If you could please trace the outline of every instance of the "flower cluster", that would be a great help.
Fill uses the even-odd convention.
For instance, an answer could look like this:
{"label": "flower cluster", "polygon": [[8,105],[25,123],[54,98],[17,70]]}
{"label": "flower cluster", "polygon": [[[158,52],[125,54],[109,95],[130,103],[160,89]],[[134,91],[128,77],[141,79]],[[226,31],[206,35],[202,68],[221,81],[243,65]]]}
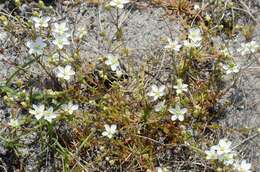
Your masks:
{"label": "flower cluster", "polygon": [[[69,45],[70,43],[68,39],[69,39],[70,35],[68,31],[69,31],[69,29],[66,22],[61,22],[63,23],[54,23],[52,30],[54,40],[51,42],[59,49],[63,49],[65,45]],[[44,49],[47,45],[41,37],[38,37],[34,40],[28,41],[26,45],[29,49],[29,53],[31,54],[38,55],[42,55]],[[54,73],[55,72],[57,77],[66,80],[70,80],[73,75],[75,75],[75,73],[70,65],[66,65],[65,67],[59,66],[54,69]],[[34,23],[35,28],[39,29],[40,28],[45,28],[49,26],[48,23],[51,19],[50,17],[32,17],[32,20]],[[85,33],[83,29],[81,34],[80,32],[80,37],[84,36]]]}
{"label": "flower cluster", "polygon": [[[37,120],[44,119],[50,122],[54,119],[57,118],[60,112],[58,111],[54,111],[53,107],[49,107],[46,111],[46,109],[45,105],[41,104],[39,105],[33,105],[33,109],[30,109],[29,112],[30,114],[34,115]],[[74,114],[72,113],[78,109],[78,105],[71,104],[73,103],[71,102],[67,103],[69,104],[62,105],[62,111],[67,113],[70,114]]]}
{"label": "flower cluster", "polygon": [[164,47],[167,50],[174,50],[175,52],[179,52],[181,48],[184,45],[185,47],[190,48],[196,48],[200,46],[202,41],[202,34],[200,29],[198,28],[191,28],[190,30],[189,28],[188,40],[184,40],[183,43],[183,45],[181,44],[180,44],[178,39],[173,40],[167,37],[168,44]]}
{"label": "flower cluster", "polygon": [[[188,109],[186,108],[181,108],[179,103],[178,103],[174,106],[176,107],[169,108],[168,111],[172,114],[171,119],[173,121],[179,120],[180,121],[184,121],[184,116],[188,111]],[[164,85],[159,86],[159,87],[156,85],[152,85],[149,92],[148,91],[147,95],[152,98],[152,101],[156,101],[157,100],[165,95],[166,86]],[[173,86],[176,90],[177,96],[183,92],[189,91],[188,90],[188,86],[187,84],[183,84],[182,79],[177,79],[177,85]],[[155,112],[159,112],[166,108],[165,101],[166,100],[163,100],[156,104],[154,107]]]}
{"label": "flower cluster", "polygon": [[[52,43],[59,49],[63,49],[65,45],[69,45],[70,44],[69,37],[72,35],[69,33],[69,29],[66,22],[62,22],[60,23],[54,23],[52,27],[52,33],[54,40],[53,38]],[[35,17],[35,16],[31,18],[34,24],[34,27],[38,30],[42,28],[46,28],[49,27],[49,22],[51,19],[51,17],[45,16],[39,17]],[[28,44],[33,41],[31,41],[26,45],[30,48],[30,53],[32,54],[31,52],[35,53],[35,51],[39,50],[39,48],[43,49],[46,45],[44,46],[43,42],[35,41],[39,44]],[[80,27],[77,32],[76,35],[77,36],[81,39],[87,32],[85,28],[86,27]],[[43,53],[40,50],[39,52],[41,53],[37,53],[38,55]],[[43,46],[34,46],[36,45],[41,45]]]}
{"label": "flower cluster", "polygon": [[62,22],[64,23],[55,23],[53,29],[53,35],[55,39],[53,40],[53,44],[57,46],[59,50],[60,49],[64,49],[62,48],[66,45],[69,45],[70,43],[68,39],[70,36],[70,34],[68,32],[69,28],[67,26],[66,22]]}
{"label": "flower cluster", "polygon": [[43,118],[44,119],[50,122],[58,116],[58,113],[56,112],[54,112],[53,107],[49,107],[46,111],[45,109],[45,105],[41,104],[43,105],[33,105],[33,109],[30,109],[29,112],[30,114],[34,115],[37,120],[39,120]]}
{"label": "flower cluster", "polygon": [[[150,101],[151,105],[147,105],[146,99],[143,99],[143,88],[139,85],[132,87],[124,87],[125,83],[107,88],[102,85],[104,80],[96,79],[96,66],[88,65],[84,61],[84,67],[81,56],[80,41],[87,32],[84,27],[76,28],[77,33],[71,32],[69,23],[62,21],[54,22],[52,18],[47,16],[31,17],[34,26],[30,30],[34,31],[34,37],[25,44],[28,48],[28,53],[34,57],[48,57],[49,65],[40,64],[47,62],[43,59],[39,59],[40,66],[44,68],[46,72],[51,79],[58,79],[65,88],[58,91],[47,90],[47,95],[51,95],[51,98],[45,95],[34,98],[34,94],[27,96],[29,101],[21,102],[22,107],[26,107],[30,106],[29,113],[36,119],[41,121],[45,125],[57,120],[61,116],[66,116],[73,117],[74,112],[79,109],[79,105],[75,104],[71,101],[64,104],[62,102],[72,98],[82,103],[83,113],[77,113],[77,120],[87,121],[94,128],[99,128],[99,122],[109,118],[109,123],[113,119],[116,123],[105,124],[99,133],[100,137],[107,139],[114,139],[120,130],[124,131],[122,137],[118,134],[118,143],[128,143],[128,132],[125,132],[125,125],[132,125],[133,132],[139,134],[145,138],[146,132],[141,132],[143,125],[137,126],[132,124],[142,120],[143,111],[150,116],[150,108],[153,107],[155,112],[163,112],[156,114],[152,114],[148,122],[152,124],[148,129],[153,133],[157,132],[158,126],[156,125],[167,124],[159,128],[164,132],[155,136],[161,143],[172,142],[183,143],[188,145],[187,139],[195,135],[198,131],[192,130],[193,122],[197,122],[197,118],[201,117],[207,121],[208,109],[214,105],[215,99],[210,97],[215,93],[213,89],[208,94],[208,88],[214,86],[208,78],[201,75],[200,66],[201,61],[197,61],[193,64],[193,58],[202,58],[208,55],[204,50],[212,45],[202,48],[201,44],[208,39],[203,40],[202,26],[189,29],[185,39],[173,38],[167,37],[167,45],[164,45],[165,54],[171,52],[173,57],[173,67],[163,66],[160,70],[167,69],[167,75],[169,70],[169,77],[163,75],[162,81],[157,78],[161,83],[165,82],[165,85],[161,84],[152,84],[146,94]],[[207,160],[213,160],[220,164],[228,166],[239,172],[251,172],[251,164],[244,160],[241,161],[237,160],[237,154],[232,148],[232,142],[226,139],[221,139],[218,143],[205,152]],[[106,68],[121,77],[123,66],[123,59],[119,56],[108,54],[103,61]],[[128,0],[111,0],[109,5],[116,8],[117,16],[117,22],[112,22],[117,25],[117,30],[128,16],[127,12],[121,19],[119,9],[123,9],[125,5],[131,1]],[[243,55],[253,53],[257,51],[258,45],[254,40],[250,42],[242,44],[242,48],[238,51]],[[232,62],[226,63],[221,66],[226,74],[239,73],[240,66]],[[169,129],[173,129],[182,136],[173,138],[170,134],[168,139],[164,141],[164,135],[168,133]],[[15,128],[23,124],[17,119],[11,119],[8,125]],[[159,165],[156,169],[159,172],[168,172],[171,168]],[[84,108],[87,102],[100,106],[93,106],[95,114],[88,117],[88,109],[92,114],[92,106],[88,106]],[[232,53],[227,48],[222,51],[224,58],[230,58]],[[127,119],[126,124],[121,120],[116,119],[118,114],[122,114]],[[109,80],[110,78],[104,74],[104,70],[100,70],[98,75]],[[196,4],[193,9],[198,12],[204,8]],[[218,56],[214,49],[210,49],[210,56]],[[144,77],[145,85],[151,82],[145,73]],[[28,105],[31,102],[40,101],[41,99],[45,103]],[[160,119],[166,116],[165,115],[169,115],[167,123]],[[112,102],[118,100],[122,101],[127,100],[127,104]],[[79,136],[81,131],[85,131],[85,127],[79,130],[75,130]],[[129,138],[135,147],[136,145],[136,139]],[[67,49],[73,42],[73,46],[68,53]],[[120,106],[117,111],[112,109],[116,105]],[[211,62],[214,64],[219,64],[219,60]],[[75,122],[71,118],[65,122]],[[71,126],[74,126],[82,121],[77,121]],[[92,90],[92,84],[88,83],[94,81],[95,83]],[[75,83],[69,83],[72,79],[76,80]],[[101,35],[107,35],[104,29]],[[85,67],[91,67],[86,73]],[[102,95],[94,96],[101,91]],[[114,114],[110,116],[106,115],[110,112]],[[189,121],[187,119],[197,117],[193,120]],[[51,68],[53,73],[49,73],[49,68]],[[115,95],[120,90],[120,96]],[[45,101],[52,100],[50,104]],[[195,48],[201,48],[198,52]],[[127,53],[121,53],[128,57]],[[47,50],[55,52],[48,53]],[[137,73],[137,80],[138,82],[139,76]],[[111,18],[116,19],[112,14]],[[163,64],[168,62],[168,58]],[[131,88],[135,89],[131,93]],[[91,128],[86,125],[86,129]],[[98,141],[97,146],[101,146]],[[71,86],[68,84],[77,84]],[[56,78],[51,74],[55,74]],[[43,120],[47,120],[46,124]],[[83,139],[79,137],[79,141]],[[46,87],[42,86],[41,89]],[[156,122],[155,126],[152,125]]]}
{"label": "flower cluster", "polygon": [[220,140],[218,144],[213,146],[208,150],[205,151],[206,155],[206,159],[211,160],[218,160],[222,162],[226,165],[232,165],[235,170],[239,172],[251,172],[250,167],[251,169],[251,164],[246,162],[245,160],[242,160],[241,163],[237,160],[235,159],[236,153],[237,152],[233,151],[231,146],[232,144],[232,142],[225,138]]}

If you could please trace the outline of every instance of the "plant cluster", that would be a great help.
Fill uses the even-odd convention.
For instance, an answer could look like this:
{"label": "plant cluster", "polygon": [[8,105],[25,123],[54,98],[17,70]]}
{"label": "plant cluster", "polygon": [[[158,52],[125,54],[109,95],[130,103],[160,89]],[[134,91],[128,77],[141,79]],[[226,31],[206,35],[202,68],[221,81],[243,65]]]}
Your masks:
{"label": "plant cluster", "polygon": [[[214,144],[207,141],[211,137],[215,137],[213,130],[221,127],[213,121],[223,113],[216,108],[220,99],[227,92],[220,84],[226,75],[231,75],[235,81],[243,67],[236,64],[232,57],[232,53],[228,48],[221,50],[209,44],[209,36],[215,33],[205,26],[185,25],[187,32],[177,38],[165,37],[160,50],[165,53],[166,60],[160,69],[158,76],[153,70],[159,68],[159,61],[147,62],[145,67],[137,71],[135,67],[131,62],[131,55],[126,47],[117,48],[99,56],[98,60],[92,61],[83,57],[82,49],[88,32],[87,27],[74,27],[65,18],[57,18],[52,8],[46,7],[41,0],[39,4],[39,12],[33,12],[30,18],[24,18],[3,13],[0,19],[5,31],[16,37],[19,31],[25,33],[26,37],[18,39],[21,50],[25,53],[25,63],[17,66],[16,71],[9,76],[6,81],[1,82],[0,92],[5,104],[11,111],[7,124],[1,124],[4,129],[1,139],[5,146],[14,151],[17,157],[26,157],[30,158],[30,154],[19,152],[19,148],[26,147],[22,143],[23,136],[34,134],[38,136],[35,142],[40,145],[40,157],[39,167],[43,166],[49,154],[60,164],[56,171],[107,170],[101,168],[102,164],[111,170],[118,171],[119,167],[125,169],[129,168],[133,171],[151,171],[164,172],[173,170],[165,159],[166,155],[158,158],[158,152],[172,152],[175,157],[189,158],[196,155],[202,156],[208,166],[208,170],[215,170],[221,168],[227,171],[251,172],[251,164],[244,160],[240,161],[236,158],[237,154],[231,147],[231,142],[226,139],[220,139],[218,144],[213,146],[208,150],[204,146]],[[119,19],[127,14],[129,9],[124,7],[131,6],[132,2],[127,0],[113,0],[104,4],[104,11],[113,15],[111,23],[115,29],[114,36],[115,42],[122,42],[124,38],[124,31],[123,26]],[[257,52],[258,46],[256,42],[252,41],[243,44],[238,51],[243,55],[250,55]],[[113,43],[103,31],[100,35],[109,43],[113,48]],[[187,164],[181,170],[190,169],[191,165]],[[196,6],[195,11],[201,8]]]}

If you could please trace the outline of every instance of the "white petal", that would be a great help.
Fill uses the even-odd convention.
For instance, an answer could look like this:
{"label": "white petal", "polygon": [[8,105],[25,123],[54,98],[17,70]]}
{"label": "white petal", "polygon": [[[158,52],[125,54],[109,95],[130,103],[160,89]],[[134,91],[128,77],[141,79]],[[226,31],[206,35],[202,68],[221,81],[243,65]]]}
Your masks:
{"label": "white petal", "polygon": [[63,77],[65,80],[70,80],[70,76],[66,75]]}
{"label": "white petal", "polygon": [[155,96],[154,92],[151,91],[146,94],[151,97]]}
{"label": "white petal", "polygon": [[177,117],[176,115],[172,115],[171,118],[172,121],[174,121],[178,118]]}
{"label": "white petal", "polygon": [[104,125],[106,131],[110,131],[110,126],[107,124]]}
{"label": "white petal", "polygon": [[176,114],[176,110],[174,108],[170,108],[168,111],[172,114]]}
{"label": "white petal", "polygon": [[178,118],[181,122],[182,121],[184,120],[184,115],[179,115]]}
{"label": "white petal", "polygon": [[156,101],[159,97],[158,96],[154,96],[153,99],[153,101]]}
{"label": "white petal", "polygon": [[37,120],[39,120],[44,116],[41,114],[36,114],[34,115]]}
{"label": "white petal", "polygon": [[114,136],[110,133],[107,135],[109,139],[110,139]]}
{"label": "white petal", "polygon": [[188,109],[184,108],[180,110],[182,114],[184,114],[188,111],[186,110]]}
{"label": "white petal", "polygon": [[73,111],[78,110],[78,105],[73,105],[72,108],[72,110],[75,110]]}
{"label": "white petal", "polygon": [[109,4],[111,5],[109,6],[116,6],[117,4],[113,1],[112,0]]}
{"label": "white petal", "polygon": [[159,92],[163,92],[166,88],[165,85],[162,85],[161,87],[160,85]]}
{"label": "white petal", "polygon": [[111,131],[114,133],[116,131],[117,125],[113,124],[112,126],[111,124]]}
{"label": "white petal", "polygon": [[40,105],[39,108],[40,111],[44,111],[45,109],[45,105]]}
{"label": "white petal", "polygon": [[152,91],[157,92],[158,88],[156,85],[152,85],[151,88]]}
{"label": "white petal", "polygon": [[108,132],[107,131],[103,131],[105,132],[102,132],[102,136],[108,136]]}
{"label": "white petal", "polygon": [[50,107],[50,109],[49,107],[47,111],[49,112],[53,112],[53,107]]}
{"label": "white petal", "polygon": [[45,117],[43,118],[49,122],[52,122],[52,119],[55,119],[51,117]]}
{"label": "white petal", "polygon": [[32,47],[32,41],[28,41],[26,44],[27,47],[30,48]]}
{"label": "white petal", "polygon": [[30,114],[35,115],[36,113],[36,111],[31,109],[29,111]]}
{"label": "white petal", "polygon": [[65,68],[65,72],[68,73],[70,72],[72,67],[70,65],[66,65]]}
{"label": "white petal", "polygon": [[116,71],[118,66],[119,65],[111,65],[111,69],[112,71]]}

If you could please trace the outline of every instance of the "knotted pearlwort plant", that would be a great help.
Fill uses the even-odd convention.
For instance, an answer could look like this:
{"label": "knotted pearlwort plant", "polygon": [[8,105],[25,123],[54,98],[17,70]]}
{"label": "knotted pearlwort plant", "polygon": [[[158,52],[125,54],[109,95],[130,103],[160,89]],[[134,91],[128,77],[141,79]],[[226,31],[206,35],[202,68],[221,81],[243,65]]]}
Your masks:
{"label": "knotted pearlwort plant", "polygon": [[[225,128],[218,123],[220,118],[225,116],[225,108],[232,104],[228,98],[222,99],[237,82],[245,67],[234,60],[233,55],[247,56],[251,61],[260,48],[256,41],[247,41],[236,51],[225,45],[216,46],[212,41],[212,37],[219,35],[221,26],[211,19],[215,18],[207,8],[214,7],[212,2],[206,5],[202,2],[194,4],[190,1],[174,1],[165,8],[176,11],[178,15],[186,14],[175,19],[182,19],[178,36],[171,34],[171,28],[167,25],[167,31],[151,44],[157,46],[148,48],[143,45],[134,49],[128,37],[131,31],[127,22],[134,20],[130,16],[143,11],[137,9],[143,4],[138,1],[113,0],[94,2],[90,6],[88,1],[65,1],[53,7],[47,6],[41,1],[32,3],[28,2],[19,7],[24,2],[16,1],[19,11],[29,5],[33,12],[26,13],[21,18],[19,13],[11,14],[4,11],[0,13],[1,26],[16,43],[4,47],[13,47],[12,51],[17,49],[17,61],[6,63],[16,66],[0,85],[0,94],[8,113],[6,121],[1,121],[0,146],[4,145],[18,164],[8,170],[28,169],[23,165],[29,160],[36,163],[35,172],[47,169],[51,171],[155,171],[159,172],[176,171],[228,171],[249,172],[255,170],[250,158],[238,151],[240,144],[236,146],[226,138],[218,140],[228,133],[237,132],[235,128]],[[225,77],[235,82],[230,87],[224,84]],[[245,137],[254,131],[252,129],[244,129]],[[94,16],[85,18],[92,10],[96,11]],[[221,2],[222,6],[230,8],[231,4]],[[0,155],[0,168],[4,166]],[[216,20],[222,22],[226,17],[222,17]],[[170,21],[165,20],[165,25]],[[151,1],[144,3],[156,3]]]}
{"label": "knotted pearlwort plant", "polygon": [[217,145],[213,145],[209,150],[205,151],[206,155],[206,159],[211,160],[216,160],[220,161],[224,164],[228,166],[231,166],[235,171],[242,172],[251,172],[251,164],[246,162],[246,160],[242,160],[241,163],[239,163],[240,161],[237,156],[237,153],[231,148],[232,142],[225,138],[224,139],[220,139],[218,144]]}

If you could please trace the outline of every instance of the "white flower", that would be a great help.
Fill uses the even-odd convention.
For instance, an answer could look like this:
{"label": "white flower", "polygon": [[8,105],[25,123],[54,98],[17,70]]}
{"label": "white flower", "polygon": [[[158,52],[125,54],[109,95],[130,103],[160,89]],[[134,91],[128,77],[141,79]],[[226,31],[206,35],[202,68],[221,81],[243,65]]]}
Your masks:
{"label": "white flower", "polygon": [[54,26],[53,31],[55,35],[63,36],[68,37],[70,36],[67,32],[69,29],[67,26],[66,22],[65,22],[58,24],[59,23],[54,23]]}
{"label": "white flower", "polygon": [[77,34],[76,34],[80,39],[87,34],[87,31],[85,27],[80,27],[78,30]]}
{"label": "white flower", "polygon": [[184,40],[183,43],[184,46],[188,48],[199,47],[200,46],[200,42],[195,42],[188,40]]}
{"label": "white flower", "polygon": [[121,77],[123,73],[122,70],[121,71],[118,67],[116,71],[116,75],[119,79]]}
{"label": "white flower", "polygon": [[174,50],[177,52],[179,51],[182,46],[182,45],[178,43],[178,40],[176,40],[172,41],[171,39],[167,37],[168,45],[165,46],[165,49]]}
{"label": "white flower", "polygon": [[34,20],[35,28],[45,27],[48,27],[48,22],[49,22],[51,18],[49,17],[32,17],[33,22]]}
{"label": "white flower", "polygon": [[206,151],[205,152],[207,156],[206,159],[211,160],[217,159],[224,163],[226,165],[232,165],[234,162],[234,158],[236,154],[233,150],[232,152],[231,145],[232,143],[226,139],[221,139],[218,144],[211,147],[210,150]]}
{"label": "white flower", "polygon": [[73,71],[71,66],[70,65],[66,65],[65,67],[58,66],[58,67],[54,69],[54,73],[55,72],[57,77],[60,78],[67,80],[70,80],[73,75],[75,75],[75,72]]}
{"label": "white flower", "polygon": [[199,28],[193,28],[189,29],[189,34],[188,36],[189,40],[184,40],[183,42],[184,46],[189,48],[198,47],[200,46],[202,38],[201,32]]}
{"label": "white flower", "polygon": [[57,117],[58,114],[57,113],[53,111],[53,107],[50,107],[48,110],[44,111],[43,118],[49,122],[50,122]]}
{"label": "white flower", "polygon": [[220,162],[221,161],[226,165],[232,165],[234,163],[234,159],[235,153],[231,152],[229,153],[223,154],[223,155],[219,157]]}
{"label": "white flower", "polygon": [[206,14],[205,17],[206,21],[210,21],[211,19],[210,15],[208,14]]}
{"label": "white flower", "polygon": [[217,154],[220,156],[224,154],[227,154],[231,152],[232,151],[231,149],[231,145],[233,143],[225,138],[224,139],[220,139],[218,144],[217,147]]}
{"label": "white flower", "polygon": [[159,98],[163,96],[164,96],[166,87],[164,86],[166,85],[163,85],[159,87],[155,86],[157,85],[152,85],[151,88],[150,92],[147,94],[148,96],[153,97],[153,101],[155,101]]}
{"label": "white flower", "polygon": [[177,95],[181,94],[183,92],[187,92],[188,91],[188,87],[187,89],[188,85],[187,84],[183,84],[183,83],[182,79],[177,79],[177,85],[173,85],[175,86],[172,88],[176,89],[176,91]]}
{"label": "white flower", "polygon": [[29,53],[32,54],[40,55],[43,54],[43,50],[46,46],[46,42],[45,44],[43,40],[41,37],[37,37],[35,41],[28,41],[27,44],[26,44],[29,49]]}
{"label": "white flower", "polygon": [[63,105],[62,109],[69,114],[73,114],[73,110],[74,111],[78,110],[78,105],[74,104],[71,102],[67,103],[69,104]]}
{"label": "white flower", "polygon": [[110,66],[112,71],[116,71],[117,69],[120,65],[119,61],[117,56],[114,56],[109,54],[108,56],[107,54],[107,61],[106,59],[105,64]]}
{"label": "white flower", "polygon": [[159,112],[163,110],[165,107],[165,100],[162,101],[155,105],[154,110],[155,108],[155,112]]}
{"label": "white flower", "polygon": [[226,74],[237,73],[239,72],[239,68],[238,65],[235,64],[235,63],[231,63],[227,65],[223,65],[223,69],[225,70]]}
{"label": "white flower", "polygon": [[111,7],[112,6],[119,8],[120,9],[121,9],[125,6],[123,5],[129,3],[129,0],[113,0],[109,3]]}
{"label": "white flower", "polygon": [[37,120],[41,119],[44,115],[45,111],[45,106],[44,105],[40,105],[36,106],[38,105],[33,105],[33,109],[30,109],[29,112],[30,114],[34,115]]}
{"label": "white flower", "polygon": [[183,121],[184,119],[184,114],[187,113],[188,110],[186,108],[182,108],[182,110],[178,104],[174,107],[176,108],[170,108],[168,111],[172,114],[174,115],[171,116],[171,120],[174,121],[178,119],[179,121]]}
{"label": "white flower", "polygon": [[157,167],[156,170],[157,168],[157,172],[169,172],[169,171],[168,167]]}
{"label": "white flower", "polygon": [[251,164],[246,162],[246,160],[242,160],[241,163],[237,162],[234,164],[234,168],[236,171],[237,172],[252,172],[251,168]]}
{"label": "white flower", "polygon": [[247,42],[246,46],[251,53],[255,53],[258,48],[259,48],[259,43],[258,45],[256,41],[252,41],[248,43]]}
{"label": "white flower", "polygon": [[257,41],[253,41],[246,43],[242,43],[241,46],[242,47],[237,50],[241,53],[241,55],[251,54],[249,53],[255,53],[256,51],[259,47],[259,45],[255,42]]}
{"label": "white flower", "polygon": [[10,125],[10,126],[15,128],[19,127],[20,124],[19,123],[18,119],[10,119],[10,122],[7,124]]}
{"label": "white flower", "polygon": [[189,28],[189,33],[188,38],[192,41],[196,43],[196,42],[200,42],[202,39],[202,37],[201,32],[199,28],[191,28],[190,30]]}
{"label": "white flower", "polygon": [[54,45],[55,45],[60,49],[64,49],[62,48],[66,45],[69,45],[70,43],[67,37],[66,36],[58,35],[59,36],[55,36],[55,40],[52,41]]}
{"label": "white flower", "polygon": [[217,153],[217,146],[212,146],[209,150],[205,151],[206,155],[207,155],[206,158],[208,160],[214,160],[218,158]]}
{"label": "white flower", "polygon": [[113,124],[110,126],[106,124],[103,126],[105,127],[105,131],[101,133],[103,134],[101,135],[108,137],[110,140],[117,131],[116,129],[117,127],[117,125]]}
{"label": "white flower", "polygon": [[200,6],[197,4],[194,5],[194,10],[196,10],[196,11],[200,9]]}

